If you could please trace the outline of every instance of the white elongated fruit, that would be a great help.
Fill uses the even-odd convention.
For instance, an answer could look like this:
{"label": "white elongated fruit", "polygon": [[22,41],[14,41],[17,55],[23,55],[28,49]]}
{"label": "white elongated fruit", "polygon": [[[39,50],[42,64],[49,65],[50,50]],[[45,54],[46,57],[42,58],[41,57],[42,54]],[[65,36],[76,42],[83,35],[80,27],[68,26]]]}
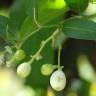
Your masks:
{"label": "white elongated fruit", "polygon": [[25,63],[20,64],[18,68],[17,67],[17,72],[18,76],[22,77],[20,78],[25,78],[30,74],[31,70],[31,65],[27,62],[23,62]]}
{"label": "white elongated fruit", "polygon": [[66,78],[64,72],[62,70],[58,70],[56,71],[51,75],[50,80],[50,84],[53,89],[57,91],[60,91],[64,89],[66,84]]}
{"label": "white elongated fruit", "polygon": [[41,66],[41,71],[42,75],[49,76],[47,75],[51,75],[51,74],[54,70],[56,67],[56,65],[49,64],[45,64]]}
{"label": "white elongated fruit", "polygon": [[91,3],[90,2],[87,8],[84,13],[85,16],[89,16],[94,15],[96,14],[96,2],[95,4]]}

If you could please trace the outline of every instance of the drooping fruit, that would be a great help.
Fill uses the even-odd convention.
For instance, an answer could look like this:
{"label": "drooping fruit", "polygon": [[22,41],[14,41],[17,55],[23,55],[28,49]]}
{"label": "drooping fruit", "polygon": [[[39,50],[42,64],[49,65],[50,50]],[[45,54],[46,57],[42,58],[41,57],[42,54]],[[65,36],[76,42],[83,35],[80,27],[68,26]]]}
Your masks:
{"label": "drooping fruit", "polygon": [[56,71],[51,75],[50,80],[50,84],[53,89],[57,91],[60,91],[64,89],[66,84],[66,78],[64,72],[62,70],[58,70]]}

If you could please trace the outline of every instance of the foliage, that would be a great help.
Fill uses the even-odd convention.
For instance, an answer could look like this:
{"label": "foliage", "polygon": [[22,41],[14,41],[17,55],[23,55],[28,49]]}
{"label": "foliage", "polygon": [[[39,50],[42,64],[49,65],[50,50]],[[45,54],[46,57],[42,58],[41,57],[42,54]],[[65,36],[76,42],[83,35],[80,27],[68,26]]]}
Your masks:
{"label": "foliage", "polygon": [[[45,88],[49,85],[49,76],[45,77],[40,73],[40,69],[43,64],[54,64],[53,57],[54,59],[54,52],[55,48],[58,48],[59,50],[59,45],[63,46],[62,45],[62,42],[67,38],[71,38],[89,40],[96,40],[96,22],[92,21],[92,18],[95,17],[96,13],[91,16],[88,16],[84,15],[84,13],[87,8],[89,3],[94,3],[94,1],[84,0],[37,0],[16,0],[12,6],[11,7],[9,12],[9,16],[4,15],[0,15],[0,38],[1,38],[7,42],[6,46],[10,46],[13,52],[19,49],[23,49],[24,50],[26,54],[26,58],[22,61],[16,63],[14,66],[17,67],[21,62],[28,61],[32,63],[31,68],[32,66],[32,72],[29,76],[27,80],[27,84],[30,82],[34,82],[29,85],[32,85],[34,87],[41,87],[41,86]],[[71,11],[75,14],[66,18],[67,13],[69,12]],[[62,66],[58,66],[62,69]],[[61,36],[65,35],[64,36],[64,37]],[[55,45],[57,45],[57,46],[53,46]],[[59,52],[61,50],[60,48]]]}

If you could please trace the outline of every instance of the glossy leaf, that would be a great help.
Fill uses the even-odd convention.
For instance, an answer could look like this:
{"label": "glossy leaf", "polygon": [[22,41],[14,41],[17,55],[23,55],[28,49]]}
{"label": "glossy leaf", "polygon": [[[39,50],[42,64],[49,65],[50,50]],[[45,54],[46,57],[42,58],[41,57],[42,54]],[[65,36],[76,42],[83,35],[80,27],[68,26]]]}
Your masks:
{"label": "glossy leaf", "polygon": [[7,33],[6,33],[8,21],[8,18],[4,16],[1,16],[0,14],[0,37],[4,39],[6,38]]}
{"label": "glossy leaf", "polygon": [[65,0],[66,4],[68,5],[70,9],[76,12],[80,13],[84,11],[88,5],[89,1],[90,0]]}
{"label": "glossy leaf", "polygon": [[74,18],[72,19],[66,20],[63,25],[63,30],[64,34],[68,37],[79,39],[94,40],[96,40],[96,23],[90,20],[82,19],[78,18]]}
{"label": "glossy leaf", "polygon": [[8,30],[11,36],[15,38],[12,39],[17,39],[16,35],[17,36],[18,36],[20,29],[27,15],[26,16],[25,8],[23,0],[18,0],[20,1],[17,0],[13,5],[11,9],[9,21],[8,28]]}
{"label": "glossy leaf", "polygon": [[[36,8],[36,15],[35,13],[37,21],[41,24],[39,25],[43,25],[47,23],[51,22],[52,25],[53,19],[55,22],[57,18],[59,22],[61,19],[61,17],[63,21],[63,15],[61,15],[67,11],[67,8],[64,2],[63,0],[63,4],[64,3],[62,6],[64,6],[60,9],[56,9],[48,8],[48,5],[49,7],[51,1],[49,2],[50,1],[41,0],[39,3],[39,0],[18,0],[20,1],[16,1],[12,8],[11,7],[10,17],[8,30],[9,28],[9,33],[10,33],[13,40],[15,39],[17,41],[22,41],[22,39],[26,38],[27,35],[31,35],[29,34],[31,33],[35,30],[37,30],[37,25],[35,24],[34,17],[34,10],[32,9]],[[55,3],[54,1],[53,4]]]}
{"label": "glossy leaf", "polygon": [[19,33],[20,33],[21,40],[22,39],[24,39],[27,35],[31,34],[34,30],[38,29],[37,26],[31,16],[27,16],[22,25]]}
{"label": "glossy leaf", "polygon": [[[33,8],[36,8],[36,16],[37,20],[41,23],[39,24],[45,24],[49,22],[57,17],[58,17],[63,14],[67,11],[68,11],[68,8],[63,0],[54,0],[56,1],[48,0],[43,0],[39,1],[39,0],[36,2],[36,1],[32,0],[27,0],[27,4],[25,1],[26,9],[27,14],[33,16]],[[58,2],[59,6],[56,5]],[[62,5],[60,5],[61,3],[62,1]],[[35,4],[34,3],[35,1],[36,3]],[[33,7],[33,3],[34,5],[34,6]]]}

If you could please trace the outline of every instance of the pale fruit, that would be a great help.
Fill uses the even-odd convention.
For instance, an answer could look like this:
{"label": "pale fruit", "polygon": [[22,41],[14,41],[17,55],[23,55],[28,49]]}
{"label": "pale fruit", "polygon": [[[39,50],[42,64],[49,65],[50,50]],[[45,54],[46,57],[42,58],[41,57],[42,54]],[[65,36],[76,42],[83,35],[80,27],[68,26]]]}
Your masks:
{"label": "pale fruit", "polygon": [[50,83],[52,88],[57,91],[60,91],[64,89],[66,84],[66,78],[64,72],[62,70],[58,70],[56,71],[51,75],[50,79]]}
{"label": "pale fruit", "polygon": [[18,76],[22,77],[20,78],[25,78],[30,74],[31,70],[31,65],[29,63],[25,62],[21,64],[20,64],[18,68],[17,67],[17,72]]}

